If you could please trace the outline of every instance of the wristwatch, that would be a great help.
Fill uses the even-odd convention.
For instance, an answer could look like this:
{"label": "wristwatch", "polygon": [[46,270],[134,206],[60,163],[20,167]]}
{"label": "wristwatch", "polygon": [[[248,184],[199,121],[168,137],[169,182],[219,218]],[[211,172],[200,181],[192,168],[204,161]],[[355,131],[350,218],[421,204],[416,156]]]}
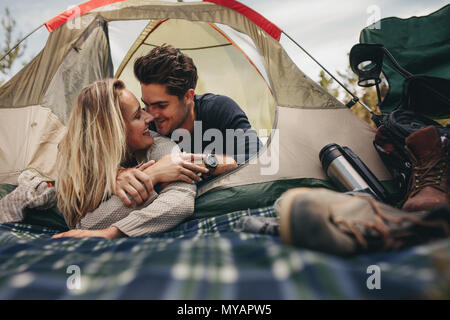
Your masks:
{"label": "wristwatch", "polygon": [[219,162],[215,154],[208,154],[205,159],[204,162],[207,169],[209,169],[209,171],[206,175],[207,177],[211,177],[213,174],[219,163]]}

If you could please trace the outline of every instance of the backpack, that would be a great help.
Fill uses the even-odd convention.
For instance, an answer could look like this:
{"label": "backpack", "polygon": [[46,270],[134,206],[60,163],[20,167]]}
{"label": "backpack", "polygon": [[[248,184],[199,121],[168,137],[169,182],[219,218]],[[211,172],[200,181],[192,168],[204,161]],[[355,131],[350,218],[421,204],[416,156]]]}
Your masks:
{"label": "backpack", "polygon": [[424,116],[413,111],[398,109],[382,117],[381,123],[376,132],[373,144],[381,159],[392,176],[394,180],[396,189],[399,189],[395,194],[391,195],[393,202],[403,199],[407,190],[407,186],[412,170],[412,165],[411,160],[405,149],[405,141],[408,136],[418,130],[427,127],[431,125],[436,127],[442,136],[446,136],[450,139],[450,127],[444,127],[438,123]]}

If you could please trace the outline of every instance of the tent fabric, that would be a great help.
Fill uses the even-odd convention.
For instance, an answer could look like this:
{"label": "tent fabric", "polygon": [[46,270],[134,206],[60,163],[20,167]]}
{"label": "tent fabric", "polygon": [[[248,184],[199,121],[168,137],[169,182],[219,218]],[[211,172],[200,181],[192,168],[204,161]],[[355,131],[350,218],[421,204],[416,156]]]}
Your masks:
{"label": "tent fabric", "polygon": [[125,0],[92,0],[73,7],[67,10],[55,17],[46,22],[45,25],[47,29],[50,33],[52,32],[60,26],[70,20],[78,17],[97,8],[113,3]]}
{"label": "tent fabric", "polygon": [[[229,8],[210,3],[170,3],[141,0],[119,2],[99,8],[59,27],[51,33],[45,47],[36,58],[0,89],[0,108],[17,108],[38,105],[49,107],[63,124],[66,119],[72,100],[83,86],[97,77],[102,78],[111,75],[111,66],[110,45],[106,42],[108,24],[115,21],[140,20],[152,20],[187,21],[218,27],[224,25],[248,36],[261,56],[267,79],[269,83],[265,84],[261,77],[260,85],[265,87],[265,98],[256,96],[258,100],[247,107],[246,111],[255,119],[256,126],[267,129],[274,123],[277,116],[274,106],[306,110],[302,116],[306,116],[308,109],[327,110],[340,109],[350,117],[351,113],[338,101],[300,71],[277,41],[244,16]],[[315,159],[314,164],[301,164],[313,169],[300,171],[303,177],[298,174],[290,176],[293,171],[284,169],[283,173],[268,180],[298,178],[323,178],[316,156],[297,157],[290,152],[282,157],[295,162],[282,162],[286,168],[293,168],[292,163],[299,163],[303,160]],[[283,134],[282,144],[290,145],[295,152],[306,155],[294,143],[299,125],[292,124],[281,131],[289,130],[290,134]],[[259,180],[252,176],[250,182],[238,178],[240,184],[263,182],[268,181],[266,176]],[[374,149],[366,148],[365,153],[381,166]],[[351,142],[358,135],[352,135],[340,141],[353,148]],[[36,163],[48,163],[43,159],[56,158],[56,148],[53,154],[48,154]],[[48,165],[35,168],[46,174],[50,172]],[[16,176],[17,168],[4,167],[5,170]],[[335,135],[335,126],[323,130],[329,130],[331,136]],[[137,85],[137,81],[130,78],[129,86]],[[213,68],[206,77],[216,76]],[[347,125],[361,120],[354,117]],[[306,137],[308,133],[302,131],[298,135]],[[241,62],[251,64],[242,57]],[[368,134],[362,136],[368,138],[371,133],[365,130]],[[306,123],[314,120],[300,119]],[[2,159],[3,164],[11,159]],[[313,146],[316,152],[320,146]],[[11,182],[3,179],[0,183]],[[293,119],[299,119],[296,113]],[[2,157],[11,157],[5,153]],[[260,172],[254,172],[261,178]],[[76,62],[82,60],[82,65]],[[369,145],[369,139],[364,144]],[[29,163],[21,168],[28,167]],[[265,113],[264,117],[257,120]],[[233,94],[228,95],[233,98]]]}
{"label": "tent fabric", "polygon": [[230,0],[205,0],[203,1],[215,3],[232,9],[244,15],[259,26],[276,40],[279,41],[281,36],[282,30],[259,14],[250,8],[236,1]]}
{"label": "tent fabric", "polygon": [[[117,3],[101,8],[80,17],[79,23],[82,28],[74,28],[67,25],[63,25],[51,33],[48,43],[42,54],[44,60],[32,64],[33,70],[27,67],[28,73],[21,72],[4,86],[0,92],[0,106],[8,107],[25,106],[40,103],[45,91],[57,68],[67,54],[74,43],[82,34],[86,26],[98,15],[107,21],[125,20],[162,19],[183,19],[191,21],[206,21],[225,24],[249,36],[254,42],[263,57],[275,99],[278,105],[295,107],[338,108],[344,108],[344,106],[298,69],[276,40],[263,31],[257,26],[238,13],[228,8],[208,3],[169,3],[139,0]],[[36,88],[23,79],[37,78],[39,84]],[[24,87],[20,89],[22,98],[17,97],[12,88],[16,89],[19,84]],[[65,46],[56,46],[64,42]],[[49,64],[53,67],[48,69]]]}
{"label": "tent fabric", "polygon": [[[259,26],[279,42],[282,30],[259,14],[250,8],[237,1],[231,0],[203,0],[206,2],[212,2],[232,9],[244,15]],[[101,7],[125,0],[91,0],[76,6],[75,6],[67,10],[46,22],[45,25],[49,32],[51,32],[63,24],[72,19]]]}
{"label": "tent fabric", "polygon": [[[240,50],[236,49],[234,42],[222,32],[218,32],[211,24],[204,22],[194,22],[178,19],[167,19],[162,21],[152,21],[144,30],[123,61],[115,76],[125,82],[129,90],[139,97],[141,93],[140,85],[135,79],[133,65],[137,58],[148,53],[154,47],[168,43],[178,48],[194,60],[199,74],[196,90],[197,94],[212,92],[232,97],[246,113],[252,123],[252,127],[259,133],[263,130],[270,130],[273,126],[275,107],[275,102],[269,86],[259,71]],[[179,30],[174,34],[172,30]]]}
{"label": "tent fabric", "polygon": [[[94,19],[80,36],[68,49],[68,54],[64,57],[55,52],[55,60],[62,59],[57,69],[51,61],[51,49],[56,49],[60,40],[57,33],[53,33],[43,51],[13,79],[0,89],[0,97],[4,91],[5,103],[17,103],[16,108],[0,108],[0,128],[2,139],[0,143],[0,183],[16,183],[20,172],[26,168],[31,167],[37,169],[43,174],[56,179],[55,165],[57,150],[57,146],[65,131],[65,125],[73,102],[82,87],[98,79],[112,76],[112,69],[108,53],[107,36],[104,29],[105,23],[100,19]],[[37,106],[25,107],[21,106],[37,100],[43,103]],[[48,86],[43,83],[50,77],[49,72],[53,77]],[[90,61],[89,68],[86,68],[86,61]],[[31,81],[24,81],[28,75]]]}
{"label": "tent fabric", "polygon": [[[386,18],[381,20],[377,23],[380,27],[369,26],[361,31],[360,38],[360,43],[376,43],[384,45],[402,67],[413,74],[422,74],[450,79],[450,27],[449,23],[450,19],[450,4],[439,10],[424,17],[413,17],[406,19],[402,19],[394,17]],[[402,96],[404,78],[385,60],[383,67],[383,71],[389,83],[390,88],[388,93],[381,105],[381,110],[386,111],[391,111],[400,105]]]}
{"label": "tent fabric", "polygon": [[391,180],[390,176],[371,144],[376,131],[365,122],[355,116],[346,109],[300,109],[284,107],[278,107],[275,128],[272,133],[271,141],[267,143],[264,149],[255,157],[235,171],[221,176],[198,189],[197,194],[201,195],[212,190],[218,190],[239,185],[245,180],[245,184],[260,183],[286,179],[305,178],[327,179],[319,161],[319,152],[326,144],[335,143],[350,147],[365,163],[380,180]]}
{"label": "tent fabric", "polygon": [[[43,99],[43,105],[51,109],[63,123],[67,122],[70,112],[71,107],[79,93],[80,89],[92,83],[97,80],[113,76],[113,72],[109,48],[107,31],[105,22],[98,18],[86,31],[82,38],[70,50],[66,57],[61,63],[50,84]],[[86,68],[85,62],[89,60],[89,68]]]}
{"label": "tent fabric", "polygon": [[135,53],[144,42],[151,32],[155,31],[161,24],[169,19],[165,19],[163,20],[154,20],[149,22],[142,31],[139,35],[136,40],[127,52],[123,58],[120,65],[115,73],[116,78],[120,77],[126,65],[128,65],[130,61],[134,57]]}
{"label": "tent fabric", "polygon": [[89,25],[95,20],[95,16],[84,16],[80,18],[80,25],[84,28],[68,28],[70,27],[59,28],[57,32],[53,32],[49,37],[45,47],[34,59],[11,79],[0,88],[0,108],[12,108],[23,107],[41,104],[51,80],[62,62],[68,53],[84,33]]}
{"label": "tent fabric", "polygon": [[31,107],[1,109],[0,112],[0,150],[0,179],[1,183],[9,183],[16,184],[18,177],[23,169],[28,167],[37,168],[45,175],[52,177],[57,175],[55,166],[57,146],[66,131],[65,127],[61,121],[52,113],[50,109],[39,106],[29,106]]}
{"label": "tent fabric", "polygon": [[94,11],[108,21],[134,19],[183,19],[191,21],[205,21],[216,23],[225,24],[241,32],[250,36],[263,57],[271,85],[273,89],[275,100],[278,105],[298,107],[335,108],[339,107],[344,108],[342,104],[299,70],[282,48],[277,41],[243,16],[231,9],[207,3],[169,3],[146,1],[128,1],[115,4],[113,9],[109,10],[110,5]]}

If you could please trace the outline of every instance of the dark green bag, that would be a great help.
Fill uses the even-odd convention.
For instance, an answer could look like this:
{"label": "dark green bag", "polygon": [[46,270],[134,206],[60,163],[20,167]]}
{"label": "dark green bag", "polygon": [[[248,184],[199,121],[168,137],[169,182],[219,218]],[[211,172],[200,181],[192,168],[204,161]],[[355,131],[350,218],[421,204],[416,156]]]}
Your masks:
{"label": "dark green bag", "polygon": [[436,118],[449,116],[450,112],[450,80],[442,78],[423,75],[413,75],[405,80],[403,86],[403,95],[401,107],[402,109],[407,110],[430,117],[434,117]]}

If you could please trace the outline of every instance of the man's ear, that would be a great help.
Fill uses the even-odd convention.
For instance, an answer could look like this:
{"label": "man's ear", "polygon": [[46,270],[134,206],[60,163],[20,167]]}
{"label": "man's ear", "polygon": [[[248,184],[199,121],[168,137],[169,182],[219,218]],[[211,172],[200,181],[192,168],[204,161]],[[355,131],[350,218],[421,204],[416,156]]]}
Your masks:
{"label": "man's ear", "polygon": [[186,105],[187,104],[191,103],[193,101],[195,92],[194,89],[187,89],[189,90],[185,93],[184,97]]}

